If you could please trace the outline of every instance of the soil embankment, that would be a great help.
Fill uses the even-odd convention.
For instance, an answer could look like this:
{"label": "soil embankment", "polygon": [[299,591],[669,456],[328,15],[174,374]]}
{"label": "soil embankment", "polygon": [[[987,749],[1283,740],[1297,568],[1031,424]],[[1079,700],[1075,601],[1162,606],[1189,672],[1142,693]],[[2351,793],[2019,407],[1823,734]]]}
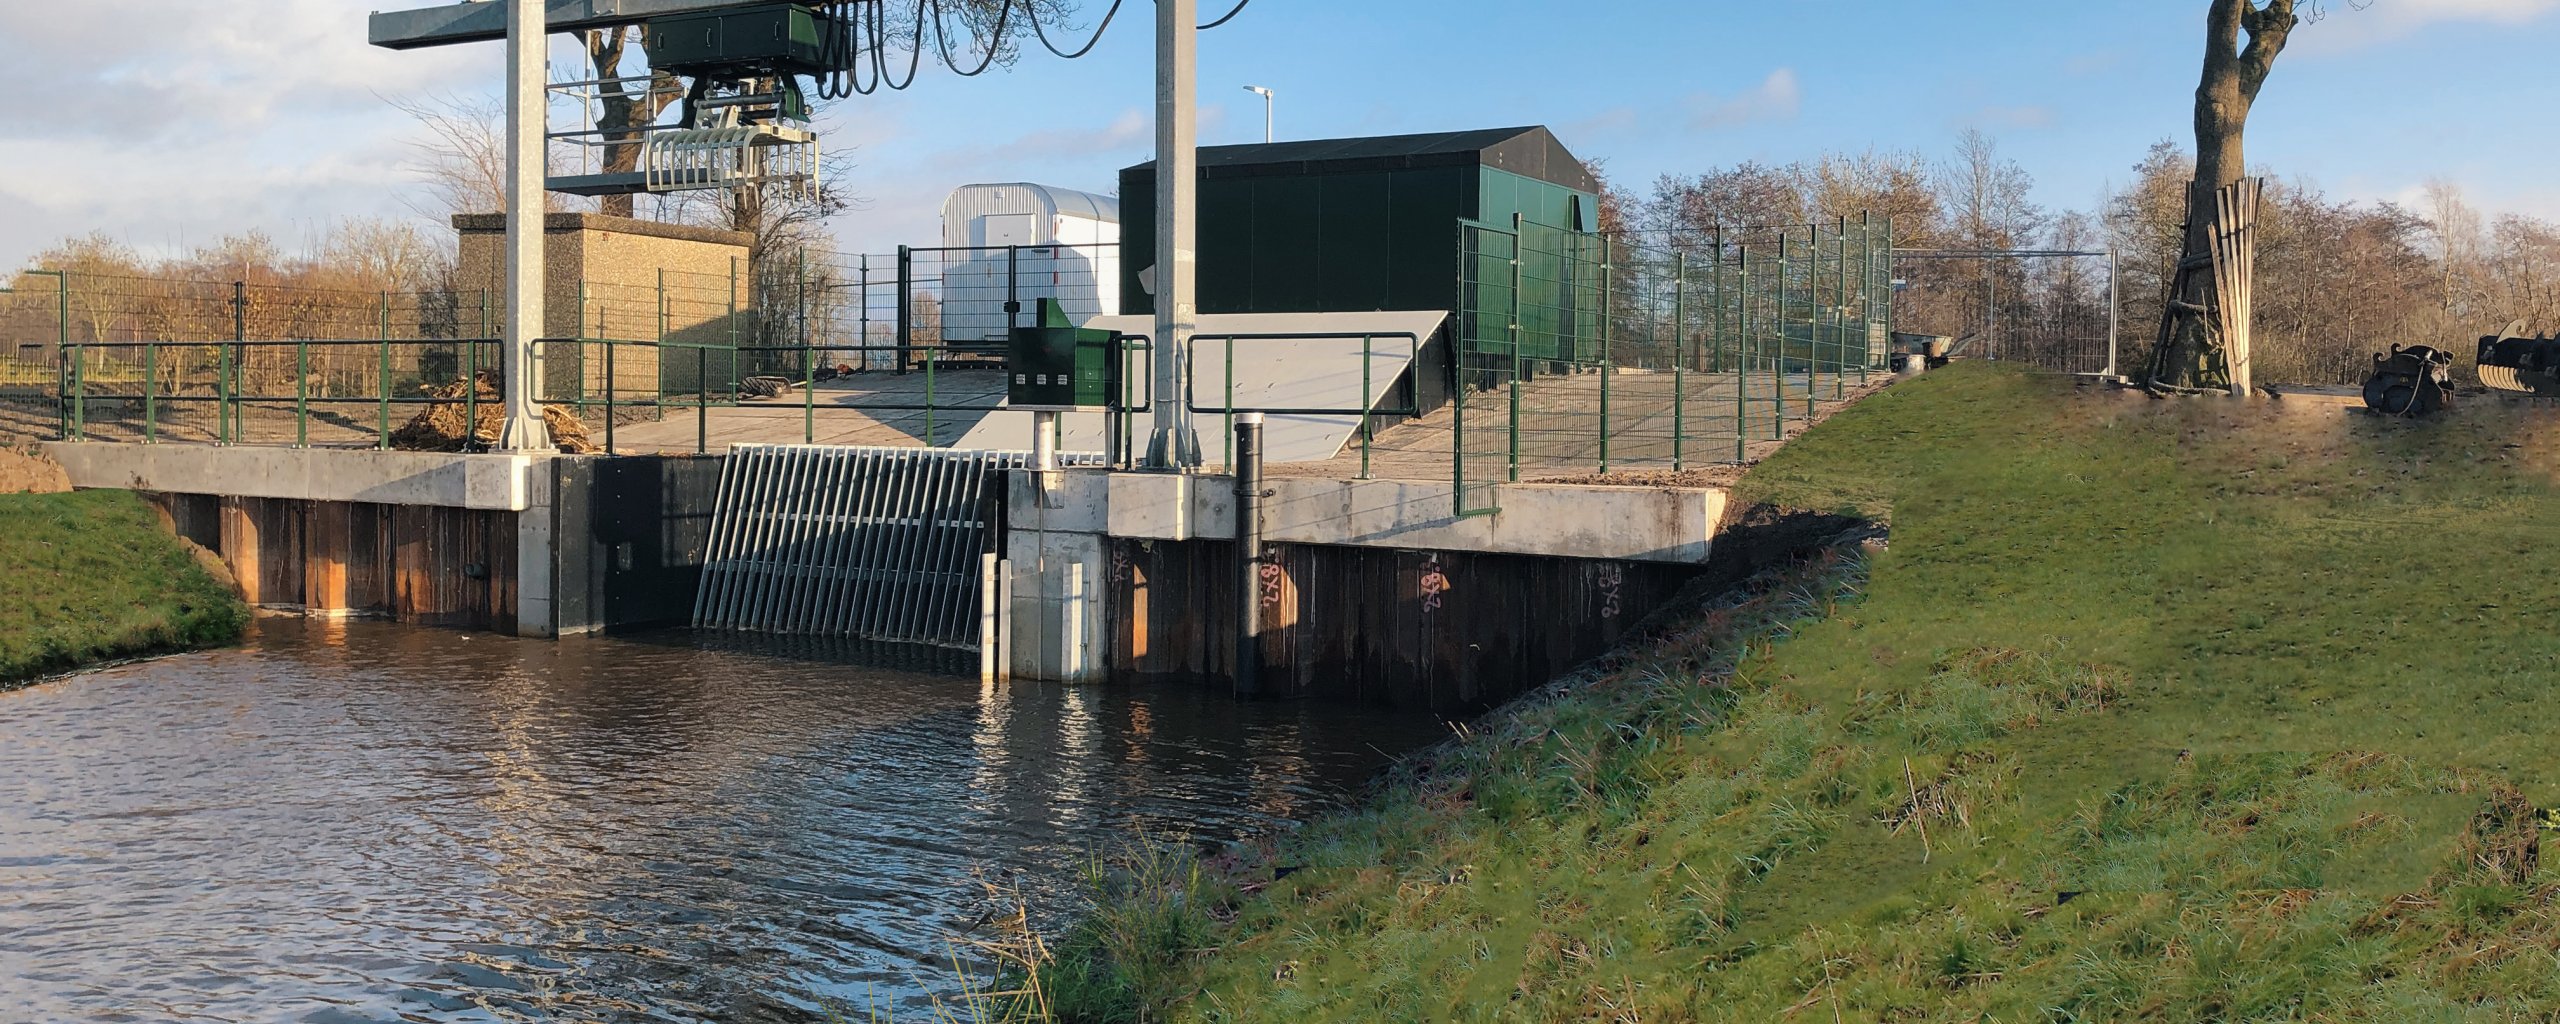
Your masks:
{"label": "soil embankment", "polygon": [[251,616],[217,561],[168,532],[159,511],[132,493],[120,491],[72,491],[60,467],[30,452],[0,451],[0,580],[0,690],[42,677],[111,661],[237,642]]}

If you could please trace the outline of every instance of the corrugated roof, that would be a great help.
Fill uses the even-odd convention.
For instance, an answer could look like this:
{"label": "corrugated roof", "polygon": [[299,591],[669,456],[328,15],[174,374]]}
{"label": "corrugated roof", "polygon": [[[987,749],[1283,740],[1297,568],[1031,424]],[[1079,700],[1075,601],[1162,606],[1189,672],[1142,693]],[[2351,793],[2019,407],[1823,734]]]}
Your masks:
{"label": "corrugated roof", "polygon": [[[1203,147],[1198,158],[1203,171],[1214,177],[1230,174],[1387,169],[1480,163],[1589,192],[1598,191],[1598,179],[1542,125],[1452,132]],[[1155,164],[1150,160],[1127,169],[1152,174]]]}

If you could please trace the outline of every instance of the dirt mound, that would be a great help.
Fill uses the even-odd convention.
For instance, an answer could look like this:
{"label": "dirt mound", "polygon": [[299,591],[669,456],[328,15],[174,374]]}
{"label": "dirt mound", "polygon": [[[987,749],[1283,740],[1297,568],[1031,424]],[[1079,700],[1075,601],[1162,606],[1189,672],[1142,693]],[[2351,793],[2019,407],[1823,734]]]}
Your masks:
{"label": "dirt mound", "polygon": [[[396,450],[450,452],[489,448],[499,443],[506,413],[495,375],[484,371],[471,385],[478,395],[472,399],[463,382],[421,388],[434,401],[391,435],[391,444]],[[562,407],[547,404],[542,411],[554,442],[562,453],[587,454],[601,451],[581,421]]]}
{"label": "dirt mound", "polygon": [[0,494],[41,494],[69,492],[72,488],[64,469],[38,453],[0,449]]}

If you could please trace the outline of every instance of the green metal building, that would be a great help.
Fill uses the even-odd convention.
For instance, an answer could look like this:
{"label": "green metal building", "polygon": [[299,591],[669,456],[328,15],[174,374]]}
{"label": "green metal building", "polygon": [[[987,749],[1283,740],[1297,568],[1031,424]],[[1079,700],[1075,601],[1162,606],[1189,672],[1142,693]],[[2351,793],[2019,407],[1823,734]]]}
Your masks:
{"label": "green metal building", "polygon": [[[1599,181],[1543,126],[1460,132],[1202,148],[1200,155],[1198,295],[1203,314],[1459,309],[1459,225],[1464,218],[1507,224],[1516,212],[1529,221],[1579,231],[1597,230]],[[1149,314],[1154,297],[1139,285],[1138,273],[1155,265],[1155,166],[1151,161],[1121,172],[1123,313]]]}

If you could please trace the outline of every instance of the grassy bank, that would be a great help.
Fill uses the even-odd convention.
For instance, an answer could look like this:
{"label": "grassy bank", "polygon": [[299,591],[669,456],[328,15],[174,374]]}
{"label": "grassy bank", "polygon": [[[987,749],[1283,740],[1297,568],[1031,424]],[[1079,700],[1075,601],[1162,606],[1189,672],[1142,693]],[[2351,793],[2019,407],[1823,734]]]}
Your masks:
{"label": "grassy bank", "polygon": [[2560,419],[2483,405],[2448,423],[2408,424],[2273,407],[2093,394],[1986,366],[1966,366],[1897,387],[1817,428],[1743,481],[1745,499],[1891,519],[1891,551],[1801,568],[1688,618],[1666,637],[1502,714],[1385,786],[1360,808],[1235,862],[1112,872],[1102,909],[1064,941],[1044,983],[1066,1019],[1311,1020],[2503,1021],[2546,1018],[2560,1002],[2560,882],[2538,859],[2560,772],[2559,612]]}
{"label": "grassy bank", "polygon": [[249,610],[160,525],[156,512],[130,492],[87,491],[66,494],[0,495],[0,643],[0,690],[46,675],[104,661],[234,642],[247,627]]}

